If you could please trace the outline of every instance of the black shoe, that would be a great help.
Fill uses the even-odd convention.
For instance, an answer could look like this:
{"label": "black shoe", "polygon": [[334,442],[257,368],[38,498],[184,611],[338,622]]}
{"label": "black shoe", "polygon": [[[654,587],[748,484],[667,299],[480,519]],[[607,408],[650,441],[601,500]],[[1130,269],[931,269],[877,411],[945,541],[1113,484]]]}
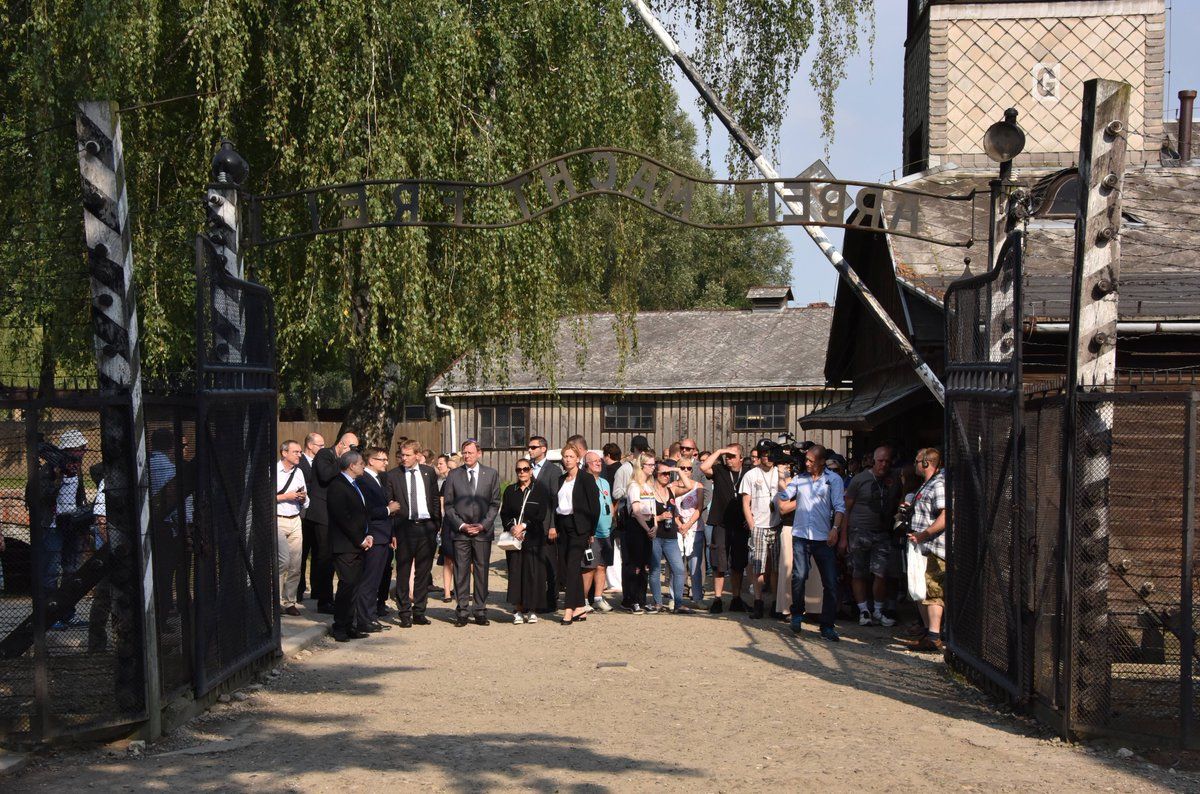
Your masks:
{"label": "black shoe", "polygon": [[284,609],[282,613],[292,616],[300,616],[301,612],[296,606],[292,605]]}
{"label": "black shoe", "polygon": [[386,604],[377,604],[376,616],[380,618],[385,617],[390,613],[390,611]]}
{"label": "black shoe", "polygon": [[355,640],[367,638],[370,635],[357,629],[350,631],[347,635],[349,639]]}
{"label": "black shoe", "polygon": [[348,634],[341,632],[334,633],[331,631],[330,636],[338,642],[347,642],[351,640],[351,638]]}
{"label": "black shoe", "polygon": [[743,612],[748,611],[744,602],[740,597],[736,596],[731,599],[729,607],[729,612]]}
{"label": "black shoe", "polygon": [[720,598],[715,598],[709,608],[710,614],[720,614],[724,612],[723,600]]}
{"label": "black shoe", "polygon": [[751,619],[761,619],[764,617],[765,609],[763,600],[759,599],[756,599],[749,615]]}
{"label": "black shoe", "polygon": [[389,628],[378,622],[371,622],[373,623],[358,626],[357,631],[364,633],[379,633]]}
{"label": "black shoe", "polygon": [[423,615],[417,615],[412,617],[411,624],[424,625],[431,625],[431,621]]}
{"label": "black shoe", "polygon": [[486,626],[490,624],[489,618],[485,615],[478,615],[474,617],[474,622],[478,625],[482,626]]}
{"label": "black shoe", "polygon": [[318,603],[317,611],[319,614],[323,614],[334,615],[334,606],[331,604],[322,604]]}
{"label": "black shoe", "polygon": [[456,617],[454,624],[455,627],[464,627],[469,623],[468,619],[466,615],[460,615]]}
{"label": "black shoe", "polygon": [[402,616],[400,619],[400,626],[403,628],[411,628],[414,622],[412,617],[406,616]]}

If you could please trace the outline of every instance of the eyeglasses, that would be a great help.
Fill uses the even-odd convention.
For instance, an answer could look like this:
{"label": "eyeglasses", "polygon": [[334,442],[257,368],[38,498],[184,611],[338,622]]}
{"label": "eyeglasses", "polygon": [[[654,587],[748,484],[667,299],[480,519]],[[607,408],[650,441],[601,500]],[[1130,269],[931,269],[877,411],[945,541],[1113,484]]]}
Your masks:
{"label": "eyeglasses", "polygon": [[539,449],[546,448],[545,445],[533,444],[528,445],[527,449],[531,450],[535,450]]}
{"label": "eyeglasses", "polygon": [[676,468],[683,471],[692,471],[694,467],[690,466],[677,466]]}
{"label": "eyeglasses", "polygon": [[524,473],[533,471],[531,467],[518,467],[514,470],[518,473]]}
{"label": "eyeglasses", "polygon": [[681,446],[680,449],[682,451],[696,451],[696,447],[692,446]]}
{"label": "eyeglasses", "polygon": [[643,467],[653,467],[657,463],[653,461],[647,461],[642,464]]}
{"label": "eyeglasses", "polygon": [[658,472],[655,476],[664,477],[664,476],[668,477],[672,474],[669,472],[663,471],[665,472]]}
{"label": "eyeglasses", "polygon": [[384,462],[384,463],[388,462],[388,458],[385,456],[381,457],[375,457],[371,459],[374,462]]}

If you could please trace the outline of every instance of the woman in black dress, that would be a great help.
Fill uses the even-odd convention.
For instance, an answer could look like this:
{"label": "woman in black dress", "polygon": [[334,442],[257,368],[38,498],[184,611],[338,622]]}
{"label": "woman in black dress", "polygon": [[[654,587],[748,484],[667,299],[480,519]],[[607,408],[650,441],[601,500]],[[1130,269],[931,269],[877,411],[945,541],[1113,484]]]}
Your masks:
{"label": "woman in black dress", "polygon": [[562,465],[564,472],[559,482],[551,538],[565,546],[558,573],[565,591],[563,626],[585,619],[586,596],[584,590],[582,565],[585,552],[591,545],[600,511],[598,484],[590,472],[581,469],[579,452],[574,446],[567,446],[562,449]]}
{"label": "woman in black dress", "polygon": [[551,500],[545,489],[533,479],[530,461],[522,459],[516,463],[516,482],[510,485],[503,494],[500,514],[502,526],[523,543],[520,550],[506,552],[508,579],[507,599],[514,607],[514,624],[538,622],[534,607],[546,592],[545,568],[542,561],[542,551],[545,538],[544,519]]}

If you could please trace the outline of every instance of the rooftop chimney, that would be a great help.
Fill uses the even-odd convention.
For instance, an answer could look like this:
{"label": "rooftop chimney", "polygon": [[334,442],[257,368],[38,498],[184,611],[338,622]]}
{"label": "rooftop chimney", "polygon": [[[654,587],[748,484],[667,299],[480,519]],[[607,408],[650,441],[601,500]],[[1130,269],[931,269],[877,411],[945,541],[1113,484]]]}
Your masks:
{"label": "rooftop chimney", "polygon": [[781,311],[794,298],[789,286],[761,286],[750,288],[747,294],[747,298],[750,302],[752,311],[758,312],[765,311]]}
{"label": "rooftop chimney", "polygon": [[1192,134],[1194,101],[1197,95],[1196,90],[1181,90],[1178,94],[1180,105],[1178,128],[1178,135],[1180,159],[1180,164],[1187,164],[1192,158]]}

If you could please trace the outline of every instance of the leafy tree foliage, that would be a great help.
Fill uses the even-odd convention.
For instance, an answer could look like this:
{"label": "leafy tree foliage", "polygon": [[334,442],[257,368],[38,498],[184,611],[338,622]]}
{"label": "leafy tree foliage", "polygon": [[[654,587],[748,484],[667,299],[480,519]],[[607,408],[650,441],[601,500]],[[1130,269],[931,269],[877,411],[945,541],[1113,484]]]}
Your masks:
{"label": "leafy tree foliage", "polygon": [[[229,137],[252,167],[246,190],[261,194],[363,179],[411,176],[482,181],[499,179],[558,153],[611,144],[640,151],[697,174],[693,131],[679,112],[662,50],[621,0],[295,0],[286,4],[264,0],[33,0],[0,8],[0,178],[9,200],[0,205],[0,267],[12,287],[0,294],[1,340],[11,371],[30,366],[48,376],[87,369],[91,354],[72,117],[80,98],[113,98],[131,109],[122,113],[145,359],[151,375],[186,369],[192,349],[191,239],[203,220],[198,206],[215,142]],[[372,439],[388,432],[390,407],[421,392],[428,377],[467,350],[492,363],[499,348],[517,345],[532,365],[551,372],[551,317],[603,308],[630,319],[638,308],[737,304],[750,283],[786,280],[787,245],[777,232],[760,230],[721,235],[682,228],[626,203],[594,200],[566,205],[542,221],[500,231],[366,230],[246,250],[247,270],[275,294],[281,373],[287,392],[304,395],[339,370],[350,374],[356,409]],[[832,94],[859,27],[869,23],[871,0],[676,0],[655,4],[697,48],[697,56],[752,135],[774,141],[791,75],[815,35],[814,70],[831,134]],[[732,198],[709,189],[697,195],[695,215],[715,219],[739,212]],[[503,194],[479,212],[505,213]],[[633,322],[613,329],[634,345]]]}

